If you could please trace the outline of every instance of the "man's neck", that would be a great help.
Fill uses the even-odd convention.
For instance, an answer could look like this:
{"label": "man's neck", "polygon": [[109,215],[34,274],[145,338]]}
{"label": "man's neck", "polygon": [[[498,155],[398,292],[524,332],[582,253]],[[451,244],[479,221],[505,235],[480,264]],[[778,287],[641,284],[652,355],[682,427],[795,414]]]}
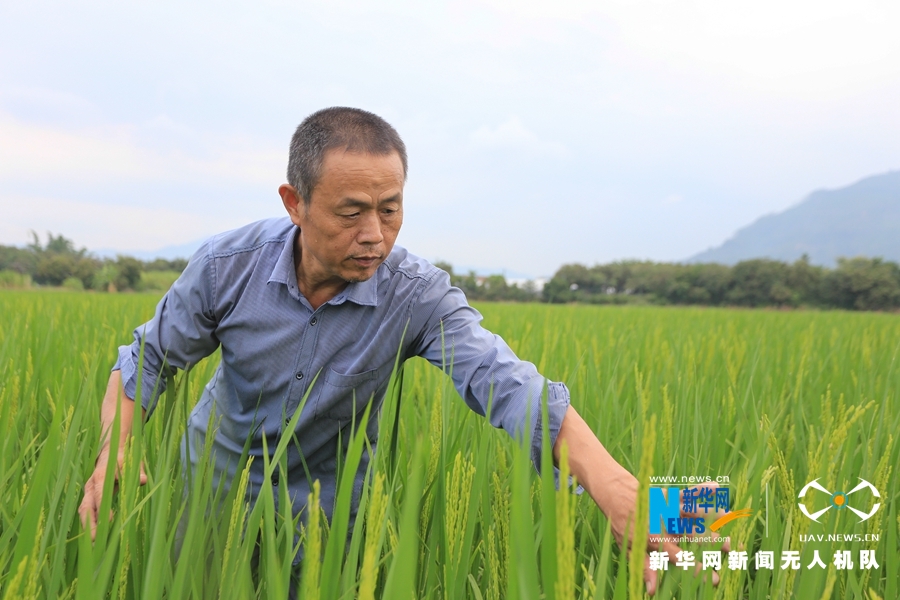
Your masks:
{"label": "man's neck", "polygon": [[346,289],[348,282],[338,278],[316,277],[315,265],[309,257],[304,264],[304,256],[301,248],[299,234],[294,246],[294,264],[299,292],[307,299],[314,311]]}

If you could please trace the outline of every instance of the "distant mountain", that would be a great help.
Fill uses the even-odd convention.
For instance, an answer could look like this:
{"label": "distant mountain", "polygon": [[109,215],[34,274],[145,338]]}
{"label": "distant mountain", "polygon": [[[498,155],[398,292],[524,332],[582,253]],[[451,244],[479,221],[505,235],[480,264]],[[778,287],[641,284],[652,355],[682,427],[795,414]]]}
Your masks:
{"label": "distant mountain", "polygon": [[768,258],[791,262],[807,253],[812,263],[827,266],[834,266],[838,257],[868,256],[900,262],[900,171],[892,171],[885,174],[869,177],[844,188],[815,191],[798,204],[780,213],[765,216],[738,231],[735,235],[720,246],[700,253],[690,258],[686,262],[714,262],[729,264],[752,258]]}

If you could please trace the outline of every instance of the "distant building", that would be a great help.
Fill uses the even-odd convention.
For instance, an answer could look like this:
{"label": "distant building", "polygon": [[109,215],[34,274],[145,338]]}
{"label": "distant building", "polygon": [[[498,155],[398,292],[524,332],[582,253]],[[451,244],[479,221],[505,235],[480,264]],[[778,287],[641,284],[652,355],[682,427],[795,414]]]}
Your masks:
{"label": "distant building", "polygon": [[540,294],[545,286],[551,279],[547,277],[538,277],[533,279],[525,278],[506,278],[507,285],[530,291],[536,294]]}

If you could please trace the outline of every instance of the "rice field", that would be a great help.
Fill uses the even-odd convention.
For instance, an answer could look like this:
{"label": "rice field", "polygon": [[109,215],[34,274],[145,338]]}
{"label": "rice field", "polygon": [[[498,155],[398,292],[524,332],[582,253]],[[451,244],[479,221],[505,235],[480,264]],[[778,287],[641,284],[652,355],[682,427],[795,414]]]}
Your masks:
{"label": "rice field", "polygon": [[[130,339],[131,329],[151,316],[158,296],[41,292],[0,292],[0,597],[5,598],[284,598],[291,583],[291,559],[301,545],[305,556],[297,592],[302,599],[371,598],[569,599],[644,597],[640,573],[615,544],[605,518],[588,497],[555,485],[549,467],[538,477],[524,448],[465,407],[442,372],[417,359],[398,374],[382,410],[379,447],[355,522],[347,514],[351,477],[366,441],[361,434],[349,441],[333,521],[325,520],[313,495],[307,519],[276,512],[273,495],[285,490],[266,486],[253,507],[243,501],[244,478],[227,494],[211,485],[212,472],[198,472],[188,486],[181,474],[179,444],[190,408],[215,367],[215,355],[172,384],[152,419],[136,428],[117,493],[103,497],[114,517],[101,520],[94,543],[80,525],[77,509],[99,445],[99,407],[117,345]],[[611,453],[647,486],[650,476],[712,475],[729,477],[732,510],[750,509],[753,513],[723,527],[734,551],[749,553],[749,569],[731,570],[722,564],[720,586],[672,564],[656,596],[662,598],[900,598],[897,435],[900,430],[900,319],[897,315],[704,309],[480,304],[487,325],[550,379],[567,382],[575,405]],[[847,510],[828,511],[819,524],[802,515],[797,494],[813,478],[830,491],[855,485],[862,476],[880,491],[880,510],[862,524]],[[753,557],[756,551],[775,551],[774,569],[755,569]],[[854,568],[838,569],[832,561],[835,551],[851,551]],[[800,569],[782,569],[779,554],[799,551]],[[873,550],[879,568],[860,569],[859,550]],[[265,468],[277,470],[287,443],[282,439]],[[176,522],[186,523],[183,543],[176,559]],[[139,463],[144,462],[150,482],[137,486]],[[826,568],[807,568],[818,552]],[[683,546],[698,553],[716,546]],[[646,493],[638,510],[647,515]]]}

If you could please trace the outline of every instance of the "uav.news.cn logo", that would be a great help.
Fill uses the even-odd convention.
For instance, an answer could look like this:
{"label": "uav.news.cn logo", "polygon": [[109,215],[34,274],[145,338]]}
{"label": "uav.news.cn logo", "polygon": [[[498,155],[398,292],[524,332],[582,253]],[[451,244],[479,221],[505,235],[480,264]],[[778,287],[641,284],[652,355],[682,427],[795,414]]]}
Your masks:
{"label": "uav.news.cn logo", "polygon": [[[868,513],[850,505],[850,495],[868,489],[874,498],[880,498],[880,494],[873,484],[859,477],[860,483],[848,492],[839,491],[831,492],[824,487],[815,479],[807,483],[801,490],[798,496],[798,506],[803,514],[810,519],[818,523],[820,517],[832,508],[839,510],[848,509],[858,516],[861,522],[865,521],[872,517],[880,507],[880,502],[875,502]],[[829,497],[829,504],[823,508],[811,513],[805,503],[805,497],[810,488],[823,493]],[[855,502],[867,502],[862,497],[852,499]]]}

